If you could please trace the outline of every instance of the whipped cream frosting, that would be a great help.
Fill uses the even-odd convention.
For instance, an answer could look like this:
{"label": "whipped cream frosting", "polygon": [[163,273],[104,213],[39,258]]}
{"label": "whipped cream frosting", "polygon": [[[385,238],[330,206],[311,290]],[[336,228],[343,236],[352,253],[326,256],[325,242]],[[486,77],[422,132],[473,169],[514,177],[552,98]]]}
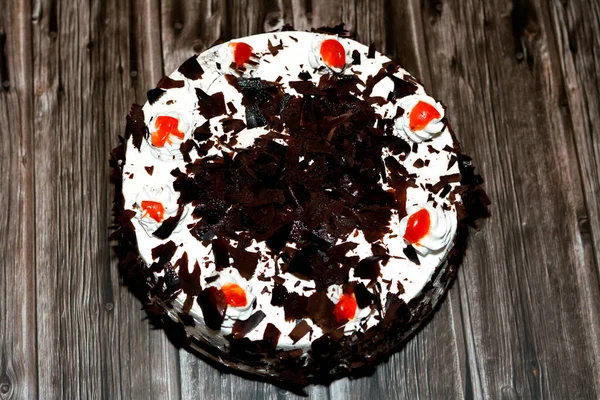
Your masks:
{"label": "whipped cream frosting", "polygon": [[[456,233],[457,226],[457,222],[456,218],[453,214],[438,207],[434,207],[429,204],[413,204],[407,207],[408,215],[401,220],[399,226],[399,231],[403,237],[406,230],[408,221],[411,215],[416,212],[423,209],[427,210],[430,220],[430,225],[427,234],[416,243],[412,243],[415,249],[420,255],[425,256],[434,253],[444,252],[449,248]],[[411,244],[411,243],[405,239],[406,244]]]}
{"label": "whipped cream frosting", "polygon": [[[318,34],[313,40],[308,56],[308,60],[310,67],[320,72],[325,73],[331,72],[340,73],[346,68],[350,59],[350,48],[345,39],[334,37],[330,35]],[[325,40],[335,40],[341,44],[345,51],[344,53],[346,62],[343,67],[330,66],[325,62],[321,53],[321,46]]]}
{"label": "whipped cream frosting", "polygon": [[234,284],[239,286],[244,292],[246,299],[246,304],[243,306],[235,306],[229,305],[226,310],[222,328],[231,328],[237,320],[243,321],[246,320],[252,315],[256,300],[256,296],[254,295],[251,283],[241,277],[241,276],[237,270],[233,268],[229,268],[218,272],[215,271],[208,279],[209,280],[216,279],[207,285],[207,287],[215,287],[220,289],[227,284]]}
{"label": "whipped cream frosting", "polygon": [[[196,223],[192,204],[186,204],[179,226],[167,239],[162,240],[147,234],[159,226],[146,218],[141,218],[138,204],[147,193],[163,201],[170,216],[176,211],[177,192],[173,193],[173,170],[186,171],[186,163],[175,145],[158,151],[148,142],[137,148],[130,137],[126,145],[126,162],[123,168],[123,192],[126,209],[137,210],[134,222],[140,255],[149,266],[155,261],[151,249],[171,241],[176,247],[172,265],[186,253],[189,260],[189,274],[197,261],[201,266],[199,278],[201,287],[222,285],[226,282],[233,282],[244,288],[249,300],[246,307],[228,307],[224,324],[219,332],[210,331],[205,325],[201,308],[195,300],[188,313],[196,322],[195,326],[185,326],[188,335],[204,338],[217,347],[225,348],[235,320],[244,320],[260,310],[266,315],[245,337],[251,340],[261,340],[268,324],[275,325],[282,333],[276,347],[283,349],[308,349],[312,341],[324,334],[322,329],[309,318],[310,332],[296,341],[289,336],[296,326],[296,321],[286,321],[283,307],[271,305],[274,280],[280,277],[287,292],[307,296],[316,292],[315,283],[288,273],[279,273],[282,261],[271,256],[265,242],[253,242],[244,249],[257,255],[259,262],[252,277],[242,278],[235,269],[217,270],[210,241],[201,241],[184,228]],[[447,251],[453,244],[457,221],[455,202],[460,201],[460,194],[454,192],[459,182],[448,183],[449,190],[433,193],[430,189],[445,176],[460,174],[452,148],[454,144],[452,136],[441,120],[444,115],[443,106],[425,94],[423,87],[411,79],[416,88],[415,94],[398,99],[384,100],[394,91],[395,82],[387,77],[377,82],[371,89],[371,95],[385,99],[371,105],[380,119],[395,120],[392,127],[396,134],[405,135],[413,146],[410,152],[388,151],[381,155],[400,164],[415,181],[406,190],[407,211],[410,215],[414,205],[429,207],[432,216],[431,235],[414,248],[419,252],[419,263],[412,262],[404,253],[408,245],[403,239],[406,217],[393,211],[385,237],[378,243],[390,256],[376,280],[378,300],[384,305],[389,292],[408,302],[419,294],[445,259]],[[182,87],[170,88],[158,99],[143,106],[145,122],[152,133],[154,119],[161,115],[175,115],[185,129],[187,140],[197,128],[209,126],[214,146],[201,155],[195,147],[188,153],[192,161],[200,157],[209,157],[250,147],[256,139],[268,133],[264,127],[246,128],[234,133],[223,128],[223,122],[233,118],[245,120],[246,112],[241,93],[227,82],[227,71],[220,69],[230,61],[227,42],[198,55],[196,59],[204,72],[200,79],[189,79],[179,70],[169,75],[172,80],[183,81]],[[297,81],[300,73],[310,71],[308,81],[318,84],[322,74],[342,72],[325,68],[319,50],[323,39],[337,39],[343,44],[347,57],[357,51],[361,64],[347,64],[343,70],[344,75],[354,74],[360,79],[359,88],[364,91],[369,79],[375,77],[390,59],[377,52],[370,59],[368,47],[349,39],[329,35],[300,32],[278,32],[237,39],[251,45],[258,62],[249,72],[250,76],[278,82],[289,96],[299,96],[290,83]],[[411,109],[419,100],[427,101],[437,109],[442,117],[437,121],[431,121],[423,131],[413,132],[405,125]],[[206,119],[198,112],[198,89],[210,96],[222,92],[228,113]],[[345,335],[377,325],[383,317],[370,307],[357,308],[356,316],[343,327]],[[363,259],[372,255],[372,246],[357,229],[348,239],[357,246],[347,254]],[[181,292],[167,311],[173,319],[178,320],[188,296]],[[349,278],[351,282],[373,287],[372,279],[364,279],[351,272]],[[399,67],[392,75],[399,80],[409,79],[410,75]],[[341,288],[328,288],[327,294],[333,302],[340,293]],[[381,179],[380,186],[389,191],[388,184]],[[281,44],[276,52],[268,47]],[[397,118],[399,108],[404,109],[404,114]],[[431,201],[436,201],[437,207],[430,207]],[[158,192],[154,188],[163,188]]]}
{"label": "whipped cream frosting", "polygon": [[[146,234],[150,236],[158,229],[164,220],[177,215],[179,208],[177,202],[178,194],[174,192],[173,188],[169,185],[165,184],[161,185],[154,185],[148,184],[143,186],[137,195],[134,207],[136,211],[135,217],[139,222]],[[164,209],[163,219],[158,221],[142,209],[142,202],[149,201],[160,203]],[[174,233],[178,233],[183,226],[180,222],[175,228]]]}
{"label": "whipped cream frosting", "polygon": [[[395,132],[402,137],[412,142],[419,143],[429,140],[443,132],[445,125],[443,121],[445,110],[441,103],[429,96],[421,94],[410,95],[403,98],[398,101],[398,106],[403,110],[403,114],[394,121]],[[440,116],[431,120],[426,126],[421,129],[411,129],[410,122],[411,113],[415,107],[419,102],[424,102],[432,106],[436,109]]]}

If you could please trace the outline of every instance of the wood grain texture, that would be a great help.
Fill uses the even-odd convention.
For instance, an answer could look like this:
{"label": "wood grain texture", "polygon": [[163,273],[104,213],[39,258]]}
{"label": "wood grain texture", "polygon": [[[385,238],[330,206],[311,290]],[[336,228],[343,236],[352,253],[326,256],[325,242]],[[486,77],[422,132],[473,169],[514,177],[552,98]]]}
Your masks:
{"label": "wood grain texture", "polygon": [[465,152],[474,156],[493,203],[492,217],[472,239],[457,282],[433,320],[371,377],[306,388],[309,399],[527,398],[592,399],[600,397],[600,133],[600,3],[580,0],[466,0],[459,3],[446,0],[119,0],[77,2],[65,0],[0,1],[0,174],[5,180],[0,187],[0,266],[0,399],[69,398],[136,399],[292,399],[301,397],[271,385],[220,372],[199,358],[177,348],[147,321],[138,301],[121,285],[107,237],[111,219],[112,190],[108,178],[107,155],[123,132],[125,114],[131,102],[144,103],[147,90],[191,55],[202,51],[215,42],[276,29],[286,22],[302,29],[345,22],[356,38],[389,54],[422,80],[432,95],[443,101]]}

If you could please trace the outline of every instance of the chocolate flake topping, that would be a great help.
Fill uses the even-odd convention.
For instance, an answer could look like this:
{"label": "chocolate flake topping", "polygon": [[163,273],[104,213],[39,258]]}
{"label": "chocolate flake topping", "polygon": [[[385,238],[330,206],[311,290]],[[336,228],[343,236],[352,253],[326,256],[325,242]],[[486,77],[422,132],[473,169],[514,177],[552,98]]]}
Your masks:
{"label": "chocolate flake topping", "polygon": [[157,88],[168,89],[178,88],[182,88],[186,85],[185,84],[183,80],[175,80],[167,76],[163,76],[160,80],[157,85]]}
{"label": "chocolate flake topping", "polygon": [[191,80],[197,80],[201,78],[204,72],[202,68],[198,62],[195,55],[186,60],[179,68],[178,71],[187,78]]}
{"label": "chocolate flake topping", "polygon": [[126,135],[125,139],[128,139],[130,135],[132,138],[132,143],[139,151],[143,139],[146,139],[149,135],[148,127],[146,125],[144,121],[144,114],[141,106],[137,104],[132,104],[129,115],[127,117],[126,131]]}
{"label": "chocolate flake topping", "polygon": [[270,38],[268,41],[268,49],[270,53],[274,56],[276,56],[279,52],[281,50],[284,48],[282,40],[280,40],[279,44],[275,46],[271,43]]}
{"label": "chocolate flake topping", "polygon": [[408,259],[417,265],[420,265],[420,261],[416,251],[414,247],[411,245],[409,245],[403,249],[403,253],[407,256]]}
{"label": "chocolate flake topping", "polygon": [[355,268],[354,273],[355,276],[362,279],[375,279],[379,276],[380,270],[380,264],[379,266],[380,257],[376,256],[372,256],[361,260]]}
{"label": "chocolate flake topping", "polygon": [[252,314],[248,319],[243,321],[237,320],[234,324],[232,328],[232,332],[235,339],[239,339],[244,337],[251,331],[259,325],[266,316],[266,315],[263,311],[259,310]]}
{"label": "chocolate flake topping", "polygon": [[156,237],[160,239],[167,239],[172,233],[179,223],[183,212],[183,207],[179,207],[177,214],[174,216],[170,217],[163,221],[163,222],[159,227],[153,234]]}
{"label": "chocolate flake topping", "polygon": [[222,92],[218,92],[213,94],[209,96],[200,88],[195,89],[198,99],[199,111],[204,118],[208,119],[225,114],[226,112],[226,108],[224,100],[224,96]]}
{"label": "chocolate flake topping", "polygon": [[151,176],[153,175],[154,167],[155,166],[146,166],[148,167],[144,167],[147,173]]}
{"label": "chocolate flake topping", "polygon": [[197,299],[199,305],[200,305],[207,327],[216,331],[220,330],[225,314],[227,307],[226,299],[223,291],[215,287],[209,287],[202,291],[201,295]]}
{"label": "chocolate flake topping", "polygon": [[361,63],[361,59],[360,54],[357,49],[352,52],[352,60],[353,58],[352,64],[355,65],[360,65]]}
{"label": "chocolate flake topping", "polygon": [[166,90],[165,90],[158,88],[154,88],[156,89],[152,89],[147,92],[147,97],[148,101],[151,105],[153,104],[161,97],[166,93]]}
{"label": "chocolate flake topping", "polygon": [[301,321],[296,325],[290,333],[289,336],[292,340],[294,344],[297,342],[307,334],[312,331],[312,329],[308,323],[304,320]]}
{"label": "chocolate flake topping", "polygon": [[202,290],[200,283],[200,275],[201,273],[199,264],[196,260],[191,274],[188,269],[188,257],[186,252],[184,252],[181,258],[175,263],[175,268],[178,268],[178,272],[181,283],[182,290],[189,296],[197,296],[201,294]]}

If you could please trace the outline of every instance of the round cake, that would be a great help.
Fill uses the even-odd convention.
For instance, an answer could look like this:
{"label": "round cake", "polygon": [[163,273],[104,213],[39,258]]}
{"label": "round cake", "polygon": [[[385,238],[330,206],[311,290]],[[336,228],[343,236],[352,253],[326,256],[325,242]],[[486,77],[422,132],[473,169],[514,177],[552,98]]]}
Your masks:
{"label": "round cake", "polygon": [[214,361],[248,373],[300,385],[369,373],[374,365],[387,357],[429,317],[454,276],[464,250],[468,225],[485,216],[488,202],[469,157],[462,153],[447,121],[445,106],[426,94],[421,84],[397,64],[373,49],[348,38],[344,30],[323,28],[312,32],[288,31],[251,36],[219,44],[189,59],[148,93],[145,106],[133,105],[127,118],[126,136],[112,154],[115,188],[116,250],[124,282],[143,300],[149,312],[174,320],[191,348]]}

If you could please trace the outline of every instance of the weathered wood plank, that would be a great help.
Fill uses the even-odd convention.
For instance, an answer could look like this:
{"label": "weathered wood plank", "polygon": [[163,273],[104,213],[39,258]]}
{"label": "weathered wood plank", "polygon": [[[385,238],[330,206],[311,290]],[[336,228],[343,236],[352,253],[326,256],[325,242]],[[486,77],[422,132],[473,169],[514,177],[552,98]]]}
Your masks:
{"label": "weathered wood plank", "polygon": [[[595,253],[595,265],[600,268],[600,129],[596,120],[600,114],[600,50],[600,4],[592,1],[589,5],[579,2],[548,1],[556,39],[560,65],[565,81],[565,91],[559,100],[562,107],[567,107],[571,117],[577,160],[582,179],[585,204],[585,212],[577,214],[581,244],[585,249],[584,255],[592,258]],[[592,337],[600,338],[600,322],[595,311],[598,298],[595,289],[582,282],[579,287],[583,290],[582,300],[585,304],[584,315],[592,329]],[[600,380],[600,340],[591,342],[595,359],[595,376]],[[585,258],[582,262],[592,262]]]}
{"label": "weathered wood plank", "polygon": [[[456,7],[449,3],[437,2],[426,7],[423,16],[430,63],[447,74],[432,75],[433,86],[455,115],[455,126],[467,152],[474,156],[488,181],[487,190],[494,200],[493,215],[486,230],[473,238],[471,249],[460,273],[461,303],[467,334],[469,369],[472,375],[481,379],[481,387],[474,390],[485,397],[566,398],[594,398],[598,378],[594,365],[596,357],[593,351],[595,317],[598,313],[598,277],[593,254],[582,245],[577,216],[585,214],[580,175],[577,167],[569,117],[560,103],[563,80],[558,67],[558,59],[545,6],[538,1],[475,1]],[[593,318],[586,318],[581,310],[586,310]]]}
{"label": "weathered wood plank", "polygon": [[36,4],[39,20],[33,30],[35,67],[34,71],[35,99],[36,153],[45,155],[35,160],[37,221],[36,264],[39,272],[37,290],[39,385],[46,398],[130,398],[149,397],[164,398],[168,392],[178,399],[177,353],[162,334],[151,331],[149,324],[140,322],[139,303],[120,285],[118,276],[110,266],[111,254],[107,238],[112,198],[108,178],[107,155],[124,127],[123,114],[136,94],[135,83],[145,78],[144,86],[158,79],[161,66],[160,50],[149,56],[154,48],[152,30],[157,14],[147,13],[147,22],[142,18],[146,1],[124,9],[117,1],[82,4],[50,1]]}
{"label": "weathered wood plank", "polygon": [[0,305],[0,399],[36,398],[37,394],[37,370],[35,299],[35,239],[34,216],[35,206],[33,192],[34,181],[32,163],[34,154],[33,145],[32,104],[30,95],[32,91],[31,72],[32,74],[30,4],[26,2],[0,1],[0,99],[0,176],[4,177],[0,191],[0,203],[4,207],[0,217],[0,294],[1,298]]}

